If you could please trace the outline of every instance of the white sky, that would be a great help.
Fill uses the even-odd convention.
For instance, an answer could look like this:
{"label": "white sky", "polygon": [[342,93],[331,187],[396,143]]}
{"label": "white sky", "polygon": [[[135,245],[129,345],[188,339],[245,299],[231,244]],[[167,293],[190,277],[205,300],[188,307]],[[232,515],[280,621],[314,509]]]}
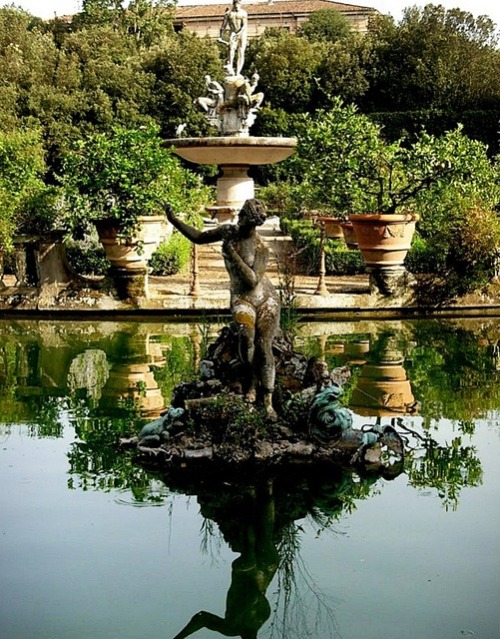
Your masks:
{"label": "white sky", "polygon": [[[73,14],[79,11],[81,7],[81,0],[14,0],[13,4],[20,6],[34,15],[44,18],[51,18],[54,14],[61,15]],[[436,0],[433,4],[441,4],[448,9],[457,7],[462,10],[470,12],[476,16],[481,15],[488,15],[500,28],[500,0]],[[404,7],[415,5],[422,6],[428,3],[427,0],[359,0],[359,2],[352,0],[351,4],[373,7],[384,13],[392,14],[398,20]],[[223,3],[225,0],[180,0],[179,4]],[[0,6],[13,3],[0,0]]]}

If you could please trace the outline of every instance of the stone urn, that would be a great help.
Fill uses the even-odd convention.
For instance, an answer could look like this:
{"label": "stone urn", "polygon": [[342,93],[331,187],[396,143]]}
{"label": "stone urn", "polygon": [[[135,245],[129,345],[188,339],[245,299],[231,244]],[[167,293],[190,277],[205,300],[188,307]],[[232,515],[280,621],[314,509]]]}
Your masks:
{"label": "stone urn", "polygon": [[139,225],[136,235],[131,238],[124,237],[116,220],[108,219],[94,222],[107,257],[111,264],[111,273],[119,297],[124,300],[131,300],[149,297],[149,283],[148,279],[149,271],[148,261],[160,243],[172,230],[170,226],[166,224],[165,217],[161,216],[139,216],[138,221]]}
{"label": "stone urn", "polygon": [[142,216],[138,218],[139,227],[136,235],[130,239],[124,237],[116,220],[110,219],[95,221],[96,228],[107,257],[114,268],[127,269],[147,268],[147,263],[167,232],[167,226],[163,215],[156,216]]}
{"label": "stone urn", "polygon": [[341,227],[342,219],[333,216],[323,215],[319,213],[317,215],[313,212],[308,216],[314,223],[322,228],[324,232],[325,238],[332,239],[343,239],[343,232]]}
{"label": "stone urn", "polygon": [[358,245],[353,225],[350,221],[340,223],[344,240],[347,247],[352,250],[356,250],[358,247]]}

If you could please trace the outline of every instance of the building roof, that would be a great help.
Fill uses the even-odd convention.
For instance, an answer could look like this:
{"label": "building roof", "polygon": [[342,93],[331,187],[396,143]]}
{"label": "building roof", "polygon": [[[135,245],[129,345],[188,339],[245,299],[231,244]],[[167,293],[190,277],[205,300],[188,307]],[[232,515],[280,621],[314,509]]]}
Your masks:
{"label": "building roof", "polygon": [[[268,14],[275,15],[285,13],[298,14],[311,13],[316,11],[333,9],[345,14],[351,13],[368,12],[379,13],[376,9],[369,7],[325,0],[277,0],[269,2],[248,3],[242,2],[242,6],[250,17],[255,17]],[[230,3],[228,2],[222,4],[178,6],[175,11],[176,19],[191,18],[205,18],[223,16]]]}

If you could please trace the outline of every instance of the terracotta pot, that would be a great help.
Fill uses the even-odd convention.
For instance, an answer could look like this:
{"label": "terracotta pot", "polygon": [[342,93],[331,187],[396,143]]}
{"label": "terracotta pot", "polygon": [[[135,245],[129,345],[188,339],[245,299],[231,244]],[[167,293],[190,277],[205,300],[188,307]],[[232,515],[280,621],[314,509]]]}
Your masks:
{"label": "terracotta pot", "polygon": [[103,220],[95,223],[96,228],[107,257],[115,269],[136,269],[147,268],[148,261],[166,234],[166,225],[164,216],[141,216],[137,219],[140,225],[136,236],[130,239],[124,239],[116,220]]}
{"label": "terracotta pot", "polygon": [[344,222],[340,224],[342,231],[345,243],[348,248],[354,250],[358,248],[358,245],[354,230],[353,224],[350,222]]}
{"label": "terracotta pot", "polygon": [[353,214],[348,217],[353,225],[359,249],[363,256],[366,265],[370,267],[389,267],[402,266],[407,253],[410,248],[418,216],[411,214]]}
{"label": "terracotta pot", "polygon": [[320,215],[314,217],[315,222],[323,226],[324,227],[325,237],[331,239],[341,239],[343,236],[343,232],[341,226],[342,221],[338,218],[331,216],[324,216]]}

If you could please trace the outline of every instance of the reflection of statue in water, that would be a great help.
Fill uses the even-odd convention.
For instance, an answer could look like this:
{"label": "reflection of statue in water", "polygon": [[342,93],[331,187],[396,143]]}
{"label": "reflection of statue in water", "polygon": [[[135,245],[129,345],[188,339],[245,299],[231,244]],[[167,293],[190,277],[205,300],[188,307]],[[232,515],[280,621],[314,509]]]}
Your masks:
{"label": "reflection of statue in water", "polygon": [[[233,0],[232,7],[226,10],[220,32],[219,42],[228,46],[228,57],[226,67],[229,74],[239,75],[244,65],[244,60],[247,38],[247,23],[248,19],[247,12],[241,8],[241,4],[240,0]],[[223,38],[228,31],[228,39]]]}
{"label": "reflection of statue in water", "polygon": [[275,363],[271,345],[279,330],[280,308],[279,298],[274,287],[265,275],[269,252],[257,233],[256,227],[262,225],[266,219],[264,206],[259,200],[251,199],[246,201],[239,213],[237,225],[225,224],[206,231],[200,231],[191,227],[178,219],[168,205],[166,210],[167,218],[182,234],[196,244],[203,244],[223,241],[222,250],[226,268],[230,278],[231,308],[234,321],[238,326],[240,333],[240,354],[243,362],[251,367],[251,377],[250,386],[247,392],[247,399],[252,402],[256,400],[257,383],[260,382],[264,396],[264,403],[267,415],[271,419],[276,419],[276,414],[272,406],[272,397],[275,380]]}
{"label": "reflection of statue in water", "polygon": [[[297,632],[297,621],[302,621],[303,636],[313,636],[307,619],[301,619],[295,597],[300,597],[301,610],[313,610],[314,636],[337,636],[335,617],[328,600],[305,570],[300,570],[300,546],[297,535],[301,528],[297,523],[310,515],[318,527],[328,527],[346,511],[351,512],[355,498],[365,499],[370,492],[370,486],[377,481],[377,474],[362,478],[346,471],[339,465],[324,467],[296,468],[292,474],[287,470],[274,476],[262,476],[251,485],[236,480],[226,484],[207,476],[197,476],[196,487],[189,483],[189,494],[196,494],[202,516],[217,523],[219,529],[232,551],[241,554],[231,565],[231,581],[227,596],[224,617],[203,610],[195,614],[174,639],[185,639],[203,628],[228,636],[256,639],[260,630],[273,614],[273,628],[280,624],[283,631],[279,636],[290,636],[289,625],[293,623]],[[277,574],[275,589],[268,596],[275,598],[271,606],[266,596],[269,586]]]}
{"label": "reflection of statue in water", "polygon": [[266,591],[279,566],[279,557],[275,544],[275,508],[272,479],[255,487],[251,487],[243,498],[238,509],[237,526],[232,527],[232,534],[229,542],[232,549],[241,555],[232,562],[231,581],[226,600],[226,608],[224,618],[206,611],[198,611],[174,639],[183,639],[204,628],[217,632],[225,636],[238,637],[245,639],[256,639],[259,630],[271,615],[271,608],[266,596]]}

